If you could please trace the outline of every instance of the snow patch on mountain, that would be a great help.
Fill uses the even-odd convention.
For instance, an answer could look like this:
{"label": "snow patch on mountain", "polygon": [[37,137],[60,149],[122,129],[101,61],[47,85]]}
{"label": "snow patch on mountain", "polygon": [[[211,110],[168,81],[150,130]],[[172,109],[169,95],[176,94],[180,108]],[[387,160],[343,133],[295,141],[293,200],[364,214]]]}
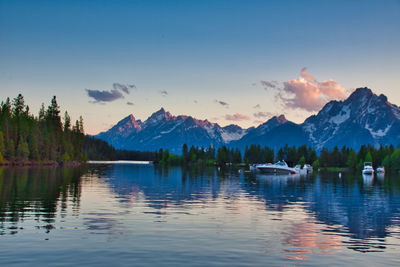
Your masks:
{"label": "snow patch on mountain", "polygon": [[207,132],[211,139],[212,137],[213,139],[216,138],[216,135],[214,127],[212,127],[209,125],[204,125],[204,128]]}
{"label": "snow patch on mountain", "polygon": [[231,133],[224,131],[221,132],[221,136],[225,143],[232,142],[230,141],[238,140],[243,137],[246,133],[246,131],[242,130],[244,131],[238,132],[233,132]]}
{"label": "snow patch on mountain", "polygon": [[164,131],[161,131],[160,134],[167,134],[171,132],[183,123],[183,121],[180,121],[178,122],[174,125],[168,130]]}
{"label": "snow patch on mountain", "polygon": [[315,125],[311,123],[308,123],[303,126],[304,131],[307,133],[310,139],[313,143],[316,143],[317,141],[315,137],[314,138],[313,134],[315,131]]}
{"label": "snow patch on mountain", "polygon": [[400,108],[396,106],[392,105],[392,109],[393,113],[398,120],[400,120]]}
{"label": "snow patch on mountain", "polygon": [[339,114],[335,116],[330,118],[329,122],[337,124],[337,125],[342,123],[349,119],[350,117],[351,110],[350,106],[347,105],[346,107],[345,105]]}
{"label": "snow patch on mountain", "polygon": [[392,126],[392,124],[388,125],[385,129],[379,129],[376,131],[375,132],[372,128],[371,129],[369,124],[366,124],[365,128],[370,132],[374,139],[380,138],[386,136],[386,135],[391,128]]}

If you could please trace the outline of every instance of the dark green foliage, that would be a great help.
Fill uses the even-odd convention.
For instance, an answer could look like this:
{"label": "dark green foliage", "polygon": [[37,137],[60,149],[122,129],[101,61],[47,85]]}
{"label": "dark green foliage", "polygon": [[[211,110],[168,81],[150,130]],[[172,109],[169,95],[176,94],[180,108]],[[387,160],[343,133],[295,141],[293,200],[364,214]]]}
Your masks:
{"label": "dark green foliage", "polygon": [[352,149],[344,147],[340,150],[336,147],[331,150],[326,149],[322,149],[320,153],[319,162],[320,167],[332,167],[347,168],[354,171],[362,169],[364,161],[372,162],[375,169],[376,168],[383,165],[389,171],[397,171],[393,164],[397,160],[393,160],[396,156],[394,148],[392,145],[388,147],[388,146],[376,148],[370,145],[362,145],[357,153]]}
{"label": "dark green foliage", "polygon": [[60,116],[60,109],[57,103],[55,95],[52,100],[46,111],[43,103],[37,118],[29,113],[29,108],[25,103],[24,97],[20,94],[13,100],[11,106],[9,98],[0,104],[0,152],[5,161],[9,162],[30,160],[35,161],[45,161],[50,160],[59,162],[75,160],[80,161],[84,159],[82,154],[83,124],[80,119],[78,123],[79,127],[73,130],[70,129],[70,119],[67,112],[65,115],[65,124],[63,127]]}
{"label": "dark green foliage", "polygon": [[[93,160],[129,160],[148,161],[158,162],[162,159],[158,157],[158,153],[156,152],[129,151],[125,150],[117,150],[106,142],[95,138],[90,136],[84,136],[83,143],[83,154],[86,155],[88,159]],[[163,152],[160,152],[162,156]]]}
{"label": "dark green foliage", "polygon": [[205,149],[192,146],[189,150],[185,143],[182,148],[182,156],[173,155],[161,149],[156,154],[155,158],[164,164],[181,164],[186,165],[197,164],[216,165],[223,166],[231,164],[236,164],[272,163],[281,160],[285,160],[289,166],[293,166],[297,164],[312,164],[314,169],[325,168],[347,168],[354,171],[359,170],[363,167],[364,161],[372,161],[375,168],[382,165],[389,171],[400,172],[400,148],[395,150],[393,146],[385,147],[381,146],[377,149],[372,146],[362,146],[357,154],[354,150],[344,146],[340,149],[336,146],[331,150],[324,148],[320,151],[319,159],[314,148],[304,145],[297,147],[290,147],[286,145],[278,150],[277,155],[271,148],[258,145],[253,145],[245,148],[243,160],[240,149],[228,148],[225,146],[218,148],[216,157],[215,154],[215,148],[210,146],[209,148]]}
{"label": "dark green foliage", "polygon": [[385,169],[390,171],[391,172],[396,173],[400,173],[400,148],[399,148],[395,150],[391,153],[392,154],[386,156],[383,161],[382,165],[384,165]]}
{"label": "dark green foliage", "polygon": [[229,158],[228,151],[226,147],[225,146],[218,148],[216,160],[217,165],[222,166],[226,165],[227,163],[231,162]]}
{"label": "dark green foliage", "polygon": [[304,156],[302,156],[299,160],[298,164],[302,167],[301,168],[306,164],[306,161]]}

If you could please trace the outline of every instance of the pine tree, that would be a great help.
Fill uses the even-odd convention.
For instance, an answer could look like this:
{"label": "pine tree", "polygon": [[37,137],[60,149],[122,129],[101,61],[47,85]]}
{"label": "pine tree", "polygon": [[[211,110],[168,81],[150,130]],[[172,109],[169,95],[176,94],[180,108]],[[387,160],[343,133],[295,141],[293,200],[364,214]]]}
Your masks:
{"label": "pine tree", "polygon": [[39,121],[44,121],[45,117],[45,109],[44,104],[43,102],[39,111]]}
{"label": "pine tree", "polygon": [[0,131],[0,153],[3,155],[5,155],[5,149],[4,136],[2,131]]}
{"label": "pine tree", "polygon": [[69,115],[67,111],[65,111],[64,118],[64,132],[68,132],[70,130],[71,124],[71,120]]}
{"label": "pine tree", "polygon": [[22,95],[23,94],[18,94],[18,96],[17,97],[13,99],[13,114],[15,117],[19,117],[22,113],[25,107],[24,99]]}
{"label": "pine tree", "polygon": [[29,149],[28,145],[22,137],[21,137],[18,143],[18,145],[16,153],[17,158],[21,160],[26,160],[28,158],[29,154]]}

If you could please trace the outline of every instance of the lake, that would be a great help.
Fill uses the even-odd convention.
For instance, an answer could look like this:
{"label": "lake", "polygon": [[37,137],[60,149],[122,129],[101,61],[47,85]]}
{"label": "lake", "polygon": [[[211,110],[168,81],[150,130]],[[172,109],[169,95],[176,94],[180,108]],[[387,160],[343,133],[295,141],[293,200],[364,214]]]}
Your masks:
{"label": "lake", "polygon": [[197,168],[183,169],[179,167],[162,168],[147,164],[93,164],[80,168],[0,168],[0,266],[61,266],[66,265],[127,266],[318,266],[323,265],[400,266],[400,176],[366,177],[344,173],[339,178],[337,173],[321,173],[308,176],[273,176],[257,175],[236,169],[224,171],[211,168]]}

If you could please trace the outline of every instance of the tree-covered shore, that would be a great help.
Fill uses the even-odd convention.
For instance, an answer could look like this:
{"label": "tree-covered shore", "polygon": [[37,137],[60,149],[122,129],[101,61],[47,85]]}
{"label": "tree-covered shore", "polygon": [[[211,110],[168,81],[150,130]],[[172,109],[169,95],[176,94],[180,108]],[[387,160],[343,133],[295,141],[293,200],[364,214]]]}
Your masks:
{"label": "tree-covered shore", "polygon": [[393,145],[376,147],[369,145],[362,145],[358,151],[344,146],[340,149],[336,146],[331,149],[323,148],[318,155],[314,148],[303,145],[298,147],[292,146],[285,146],[276,152],[267,146],[253,145],[246,147],[243,156],[240,150],[236,148],[231,148],[224,146],[217,149],[211,146],[207,148],[192,147],[188,148],[185,143],[182,148],[182,155],[177,155],[171,154],[167,149],[158,151],[156,161],[163,165],[205,165],[228,166],[232,165],[241,166],[247,166],[256,163],[274,162],[278,160],[285,160],[291,166],[298,164],[303,165],[307,163],[312,165],[314,169],[337,170],[345,170],[354,171],[361,170],[365,161],[372,162],[375,168],[379,166],[384,166],[388,172],[400,173],[400,148],[396,149]]}
{"label": "tree-covered shore", "polygon": [[37,116],[30,113],[29,106],[25,104],[24,97],[20,94],[11,101],[9,97],[0,103],[0,165],[31,165],[40,164],[45,165],[72,164],[81,162],[85,160],[82,150],[82,146],[84,137],[83,122],[82,116],[72,125],[70,116],[66,110],[62,119],[60,115],[60,108],[54,95],[47,109],[43,103]]}

